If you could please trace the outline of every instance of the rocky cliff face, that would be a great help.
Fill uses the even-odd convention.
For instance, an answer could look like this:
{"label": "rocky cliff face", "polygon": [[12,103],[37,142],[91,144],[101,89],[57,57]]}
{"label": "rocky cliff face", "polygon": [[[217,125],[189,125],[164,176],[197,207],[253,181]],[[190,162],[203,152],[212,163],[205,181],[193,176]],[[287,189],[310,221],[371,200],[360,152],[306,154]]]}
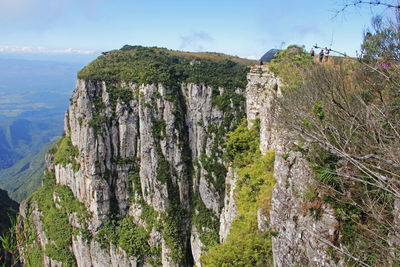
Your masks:
{"label": "rocky cliff face", "polygon": [[[277,181],[272,194],[271,207],[268,212],[260,209],[256,215],[260,232],[273,233],[272,242],[273,259],[276,266],[307,265],[328,266],[327,243],[334,238],[337,222],[330,208],[319,202],[314,191],[312,172],[303,153],[303,146],[292,133],[278,129],[275,123],[274,99],[281,96],[281,81],[265,66],[253,67],[247,75],[247,87],[231,86],[216,86],[214,80],[208,80],[213,86],[203,82],[190,82],[193,76],[205,80],[208,72],[196,72],[196,68],[202,69],[208,61],[199,58],[187,60],[172,55],[168,66],[178,63],[187,69],[168,69],[169,77],[185,77],[185,81],[141,83],[136,76],[122,80],[111,79],[99,80],[93,73],[78,80],[65,119],[64,136],[46,157],[48,173],[41,189],[21,207],[20,212],[26,228],[38,234],[38,239],[20,250],[26,264],[35,255],[47,266],[73,265],[82,266],[201,266],[200,258],[213,244],[226,241],[237,212],[235,193],[237,175],[235,169],[222,160],[227,132],[233,130],[247,112],[249,128],[255,118],[260,118],[260,149],[264,154],[275,149],[274,175]],[[61,228],[64,234],[61,239],[51,231]],[[142,64],[136,53],[131,67]],[[154,50],[144,50],[147,56],[153,56]],[[236,66],[231,60],[223,69]],[[169,52],[156,50],[155,54],[159,56]],[[313,214],[313,206],[324,212]],[[106,63],[110,55],[105,54],[101,59]],[[163,66],[160,62],[154,72]],[[104,70],[104,65],[95,75]]]}
{"label": "rocky cliff face", "polygon": [[[310,168],[304,152],[307,145],[299,141],[296,134],[278,128],[274,120],[276,111],[273,105],[274,99],[282,96],[281,92],[282,82],[270,72],[267,66],[254,67],[248,75],[248,84],[246,89],[247,107],[247,117],[249,122],[256,117],[260,117],[260,149],[264,152],[274,148],[275,152],[274,175],[277,181],[274,187],[271,203],[272,207],[269,214],[263,214],[261,209],[258,213],[258,221],[259,229],[265,232],[272,230],[276,235],[272,237],[273,257],[275,266],[289,266],[299,264],[303,266],[330,266],[329,262],[330,258],[327,253],[328,243],[333,241],[335,237],[335,230],[338,223],[331,208],[318,201],[318,191],[313,178],[314,173]],[[317,210],[322,213],[315,214]]]}
{"label": "rocky cliff face", "polygon": [[[36,193],[21,209],[21,216],[40,236],[39,242],[46,266],[59,266],[62,262],[80,266],[138,266],[158,265],[169,266],[200,264],[199,259],[209,245],[219,241],[219,219],[222,213],[230,219],[234,213],[222,211],[224,204],[226,169],[221,158],[225,139],[225,133],[233,129],[245,113],[244,88],[230,88],[210,86],[203,83],[182,82],[173,84],[104,81],[79,79],[65,117],[64,136],[46,158],[48,175],[55,183],[54,188],[61,187],[72,192],[73,197],[83,204],[87,217],[70,208],[54,193],[48,203],[55,206],[48,209],[36,203],[44,201]],[[57,223],[49,220],[50,213],[62,212],[69,222],[62,225],[72,233],[69,243],[62,247],[48,235],[51,228],[57,228]],[[67,261],[56,253],[46,253],[52,249],[74,254]],[[189,60],[187,69],[211,62],[206,60]],[[126,232],[133,229],[135,233],[125,236]],[[21,253],[31,253],[26,247]]]}

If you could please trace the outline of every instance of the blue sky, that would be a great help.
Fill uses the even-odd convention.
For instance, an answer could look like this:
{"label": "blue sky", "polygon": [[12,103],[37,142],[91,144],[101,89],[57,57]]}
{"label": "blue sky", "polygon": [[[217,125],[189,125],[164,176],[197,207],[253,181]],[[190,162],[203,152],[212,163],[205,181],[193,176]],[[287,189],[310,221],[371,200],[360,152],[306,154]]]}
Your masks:
{"label": "blue sky", "polygon": [[335,12],[343,7],[344,0],[332,0],[316,1],[312,0],[290,1],[254,0],[250,1],[222,0],[148,0],[144,1],[128,0],[0,0],[0,55],[29,57],[34,54],[45,57],[51,55],[57,56],[92,58],[100,52],[119,48],[126,44],[165,47],[170,49],[190,51],[211,51],[251,58],[258,58],[269,49],[285,47],[290,44],[306,45],[307,50],[314,44],[331,47],[336,50],[345,52],[350,55],[355,55],[360,46],[363,32],[369,25],[374,14],[385,14],[383,10],[365,8],[349,9],[335,17]]}

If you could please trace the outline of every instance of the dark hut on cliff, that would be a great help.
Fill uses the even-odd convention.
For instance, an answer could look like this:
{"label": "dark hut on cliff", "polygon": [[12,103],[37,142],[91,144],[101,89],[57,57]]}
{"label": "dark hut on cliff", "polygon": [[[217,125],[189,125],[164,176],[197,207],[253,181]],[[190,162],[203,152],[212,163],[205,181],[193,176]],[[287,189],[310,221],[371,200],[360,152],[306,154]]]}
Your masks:
{"label": "dark hut on cliff", "polygon": [[259,59],[261,65],[265,63],[269,62],[282,50],[276,49],[271,49],[263,55],[260,60]]}

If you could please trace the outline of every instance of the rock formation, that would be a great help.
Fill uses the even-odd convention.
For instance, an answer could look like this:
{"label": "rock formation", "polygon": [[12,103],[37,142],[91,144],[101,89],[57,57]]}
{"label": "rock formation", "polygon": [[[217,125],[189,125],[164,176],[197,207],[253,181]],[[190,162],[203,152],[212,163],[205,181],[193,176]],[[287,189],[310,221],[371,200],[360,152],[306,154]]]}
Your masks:
{"label": "rock formation", "polygon": [[[179,82],[179,86],[160,83],[139,83],[124,81],[109,81],[78,79],[65,118],[64,136],[46,158],[48,175],[55,178],[56,187],[67,186],[76,200],[82,203],[90,216],[82,220],[73,210],[66,210],[72,232],[71,243],[64,249],[73,252],[72,262],[78,266],[114,266],[159,265],[168,266],[200,264],[199,258],[209,244],[219,241],[219,220],[224,204],[226,170],[222,157],[225,133],[233,129],[245,114],[244,87],[215,87],[203,83]],[[45,265],[57,266],[63,258],[53,259],[46,253],[49,241],[58,250],[60,245],[46,237],[46,226],[41,222],[49,211],[43,211],[36,204],[39,198],[33,196],[21,209],[21,216],[27,220],[32,220],[40,237],[40,243],[45,255]],[[147,236],[144,241],[147,251],[129,247],[130,242],[111,240],[108,223],[116,222],[115,229],[122,226],[122,218],[127,218]],[[214,64],[209,59],[201,59],[187,61],[188,68],[203,64]],[[244,69],[238,77],[245,83],[245,67],[231,61],[230,65]],[[64,210],[64,203],[57,204],[57,197],[52,198],[57,210]],[[224,216],[232,217],[233,213],[229,211]],[[133,237],[132,242],[140,242]]]}
{"label": "rock formation", "polygon": [[[256,118],[260,118],[260,150],[264,153],[275,149],[274,175],[277,181],[273,191],[270,212],[258,211],[258,227],[261,232],[272,232],[273,257],[275,266],[303,265],[328,266],[327,242],[334,238],[337,222],[331,208],[319,202],[321,214],[310,213],[308,196],[313,187],[313,173],[299,147],[303,146],[292,133],[277,128],[274,119],[274,99],[281,96],[281,81],[265,66],[253,67],[247,75],[247,87],[232,86],[229,79],[219,84],[207,78],[208,72],[201,72],[202,68],[213,64],[207,59],[175,54],[162,49],[158,50],[126,47],[121,51],[107,53],[82,71],[65,117],[64,136],[46,157],[48,173],[39,192],[21,206],[20,213],[26,226],[37,234],[38,250],[46,266],[60,266],[62,262],[80,266],[201,266],[200,257],[214,244],[225,241],[237,213],[235,199],[236,177],[235,169],[222,159],[226,133],[234,129],[246,113],[249,127]],[[128,55],[133,57],[130,67],[142,66],[138,54],[129,54],[131,49],[140,51],[148,56],[167,56],[173,66],[185,65],[185,69],[173,68],[161,72],[176,81],[172,83],[158,75],[158,82],[143,82],[145,78],[117,79],[113,77],[102,80],[95,76],[119,73],[112,65],[90,71],[113,56]],[[46,232],[57,226],[47,218],[58,211],[65,217],[63,226],[71,235],[63,247]],[[230,68],[240,65],[229,59],[224,66],[229,74],[246,84],[244,66],[241,73]],[[20,250],[25,263],[33,252],[28,245]],[[163,61],[153,69],[145,69],[144,76],[163,67]],[[64,201],[71,195],[77,202],[73,205]],[[58,188],[55,192],[46,192],[45,187]],[[71,257],[61,257],[62,253],[71,253]],[[44,198],[51,207],[43,206]],[[54,250],[63,252],[59,254],[50,253]]]}
{"label": "rock formation", "polygon": [[[335,237],[335,231],[337,224],[333,210],[321,203],[322,214],[317,215],[309,213],[307,194],[318,194],[312,178],[314,174],[310,167],[305,155],[301,151],[300,147],[308,145],[300,143],[295,133],[276,127],[274,112],[280,112],[274,109],[273,102],[276,97],[282,97],[281,88],[283,83],[265,65],[253,68],[248,75],[248,83],[246,91],[247,107],[247,116],[249,123],[256,117],[260,117],[260,148],[263,152],[274,149],[275,153],[274,175],[277,181],[272,194],[272,209],[269,215],[258,212],[259,229],[263,231],[272,230],[278,233],[272,238],[274,265],[279,266],[290,266],[294,264],[299,264],[303,266],[329,266],[329,257],[327,253],[327,241],[332,241]],[[269,225],[269,229],[265,229],[265,225]]]}

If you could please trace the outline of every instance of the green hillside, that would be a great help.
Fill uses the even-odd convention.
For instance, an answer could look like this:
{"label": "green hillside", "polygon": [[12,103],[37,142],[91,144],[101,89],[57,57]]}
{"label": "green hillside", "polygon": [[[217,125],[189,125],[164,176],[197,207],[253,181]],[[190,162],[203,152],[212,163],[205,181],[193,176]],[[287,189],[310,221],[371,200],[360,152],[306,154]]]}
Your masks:
{"label": "green hillside", "polygon": [[44,157],[47,152],[54,144],[55,140],[44,145],[39,153],[32,155],[26,156],[11,167],[0,171],[0,186],[4,189],[8,191],[11,198],[19,202],[25,199],[30,195],[37,190],[42,180],[45,167]]}
{"label": "green hillside", "polygon": [[256,62],[222,54],[212,53],[193,53],[169,50],[164,48],[133,46],[126,45],[122,49],[106,52],[79,72],[77,77],[86,80],[101,80],[111,82],[124,81],[142,84],[161,83],[165,85],[170,85],[171,81],[184,82],[203,83],[210,86],[235,87],[240,87],[244,88],[246,84],[246,72],[245,67]]}

